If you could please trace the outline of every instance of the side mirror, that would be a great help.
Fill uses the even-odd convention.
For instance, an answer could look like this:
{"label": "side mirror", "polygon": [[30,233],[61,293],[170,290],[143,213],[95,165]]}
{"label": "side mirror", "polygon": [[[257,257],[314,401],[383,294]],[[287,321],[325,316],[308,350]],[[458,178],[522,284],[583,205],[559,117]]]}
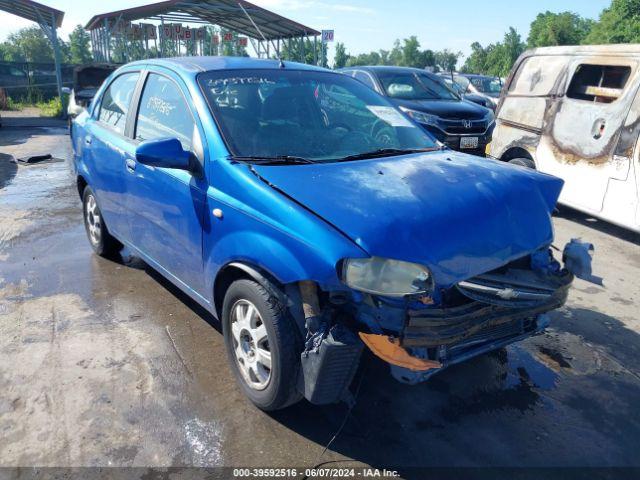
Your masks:
{"label": "side mirror", "polygon": [[190,170],[191,165],[192,153],[183,149],[180,141],[175,138],[163,138],[159,139],[148,140],[140,143],[136,149],[136,161],[145,165],[164,168],[169,168],[185,170]]}
{"label": "side mirror", "polygon": [[62,93],[65,94],[70,95],[71,93],[71,89],[68,87],[62,87],[61,90]]}

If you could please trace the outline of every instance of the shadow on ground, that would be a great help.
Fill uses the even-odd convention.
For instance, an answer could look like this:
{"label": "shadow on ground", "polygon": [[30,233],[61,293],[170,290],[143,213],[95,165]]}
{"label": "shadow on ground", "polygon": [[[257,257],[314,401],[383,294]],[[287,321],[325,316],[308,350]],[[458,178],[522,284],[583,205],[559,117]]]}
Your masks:
{"label": "shadow on ground", "polygon": [[640,234],[596,218],[572,208],[563,206],[558,206],[558,211],[557,216],[564,219],[574,222],[587,227],[592,228],[601,232],[635,244],[640,246]]}

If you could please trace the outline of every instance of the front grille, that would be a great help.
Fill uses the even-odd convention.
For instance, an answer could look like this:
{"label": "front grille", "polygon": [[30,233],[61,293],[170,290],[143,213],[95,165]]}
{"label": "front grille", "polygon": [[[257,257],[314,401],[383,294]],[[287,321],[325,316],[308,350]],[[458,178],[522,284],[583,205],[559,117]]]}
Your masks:
{"label": "front grille", "polygon": [[408,317],[402,333],[401,344],[405,347],[426,347],[453,346],[463,343],[476,335],[487,335],[501,330],[491,330],[497,329],[533,318],[540,314],[559,307],[566,301],[568,285],[558,289],[550,299],[533,307],[524,308],[520,306],[494,305],[476,301],[449,308],[434,308],[415,310],[410,309],[406,312]]}
{"label": "front grille", "polygon": [[[440,121],[441,126],[447,133],[454,134],[483,134],[487,129],[488,125],[486,120],[452,120],[444,119]],[[465,122],[470,122],[468,126],[465,126]]]}
{"label": "front grille", "polygon": [[476,345],[509,337],[517,336],[525,333],[525,323],[523,319],[519,319],[514,321],[496,325],[485,328],[466,338],[465,340],[458,344],[451,346],[448,350],[450,354],[454,354],[459,351]]}

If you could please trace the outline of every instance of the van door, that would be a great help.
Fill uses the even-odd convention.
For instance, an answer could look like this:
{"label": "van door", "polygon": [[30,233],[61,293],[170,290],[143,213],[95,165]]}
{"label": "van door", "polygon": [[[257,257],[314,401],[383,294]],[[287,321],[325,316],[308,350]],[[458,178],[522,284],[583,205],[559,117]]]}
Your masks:
{"label": "van door", "polygon": [[602,212],[604,199],[610,179],[627,179],[631,158],[613,158],[621,129],[636,93],[638,82],[638,65],[635,59],[619,57],[594,57],[579,56],[571,61],[564,86],[559,86],[558,97],[548,112],[543,134],[536,153],[537,166],[540,170],[563,178],[566,182],[559,200],[562,203],[597,214]]}
{"label": "van door", "polygon": [[619,169],[620,175],[616,178],[610,178],[608,183],[602,212],[601,216],[611,222],[638,230],[640,229],[639,223],[636,218],[639,206],[638,189],[640,178],[639,166],[640,156],[640,91],[637,92],[620,132],[612,159],[612,163]]}

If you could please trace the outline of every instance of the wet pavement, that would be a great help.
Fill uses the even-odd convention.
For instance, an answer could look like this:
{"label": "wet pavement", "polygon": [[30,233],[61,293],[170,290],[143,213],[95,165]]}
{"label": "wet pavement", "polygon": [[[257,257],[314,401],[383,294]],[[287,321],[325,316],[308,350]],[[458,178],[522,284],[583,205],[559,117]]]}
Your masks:
{"label": "wet pavement", "polygon": [[[305,402],[269,415],[254,408],[240,393],[228,368],[218,322],[127,251],[116,261],[93,256],[85,236],[77,190],[69,168],[70,144],[64,128],[0,129],[0,415],[0,466],[258,466],[309,467],[321,461],[338,461],[331,465],[395,467],[406,477],[420,478],[408,466],[579,466],[640,466],[640,315],[640,239],[636,235],[563,208],[554,222],[559,246],[574,236],[596,244],[595,273],[605,278],[605,289],[577,280],[565,307],[553,313],[548,333],[453,367],[417,387],[395,383],[382,363],[367,355],[355,381],[360,387],[356,406],[341,433],[322,456],[323,448],[343,422],[346,406],[315,407]],[[60,159],[33,165],[15,165],[8,158],[49,152]]]}

